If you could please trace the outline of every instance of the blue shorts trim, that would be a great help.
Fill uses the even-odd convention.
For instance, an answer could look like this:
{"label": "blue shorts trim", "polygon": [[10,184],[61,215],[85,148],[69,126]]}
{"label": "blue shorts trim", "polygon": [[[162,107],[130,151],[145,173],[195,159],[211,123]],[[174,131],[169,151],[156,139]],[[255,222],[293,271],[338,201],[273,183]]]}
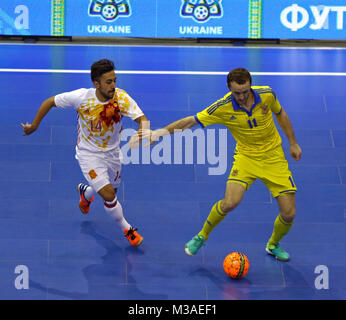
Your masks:
{"label": "blue shorts trim", "polygon": [[248,187],[248,183],[244,181],[237,179],[229,179],[226,181],[236,181],[241,182],[247,185],[245,186]]}

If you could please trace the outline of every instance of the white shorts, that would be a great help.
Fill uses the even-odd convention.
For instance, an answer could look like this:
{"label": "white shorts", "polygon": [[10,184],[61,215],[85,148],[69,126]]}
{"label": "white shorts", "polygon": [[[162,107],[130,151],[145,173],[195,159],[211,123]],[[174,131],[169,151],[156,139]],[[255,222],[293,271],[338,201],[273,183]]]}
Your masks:
{"label": "white shorts", "polygon": [[105,186],[110,184],[116,189],[120,186],[121,180],[121,157],[120,150],[118,151],[101,152],[97,153],[90,151],[85,150],[81,150],[76,147],[76,153],[75,158],[78,160],[81,170],[89,185],[97,192]]}

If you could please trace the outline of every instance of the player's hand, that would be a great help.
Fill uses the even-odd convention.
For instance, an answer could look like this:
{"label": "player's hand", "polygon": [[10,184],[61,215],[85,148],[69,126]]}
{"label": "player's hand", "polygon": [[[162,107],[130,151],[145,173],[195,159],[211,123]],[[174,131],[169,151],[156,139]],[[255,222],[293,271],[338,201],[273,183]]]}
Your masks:
{"label": "player's hand", "polygon": [[[138,147],[141,146],[142,142],[142,140],[150,140],[151,134],[151,130],[149,129],[140,129],[130,138],[129,145],[129,149],[133,149]],[[151,144],[146,144],[145,147],[150,145]]]}
{"label": "player's hand", "polygon": [[134,149],[140,146],[141,146],[142,140],[140,137],[139,133],[137,132],[135,132],[133,136],[130,139],[128,143],[129,147],[129,149]]}
{"label": "player's hand", "polygon": [[150,142],[146,144],[145,143],[144,147],[147,147],[155,143],[164,135],[166,135],[161,131],[165,129],[152,130],[145,129],[141,130],[140,129],[139,133],[141,140],[146,140]]}
{"label": "player's hand", "polygon": [[301,149],[299,145],[297,144],[294,144],[290,145],[290,153],[293,159],[297,161],[301,159],[302,150]]}
{"label": "player's hand", "polygon": [[149,140],[149,143],[144,146],[147,146],[151,145],[157,142],[162,136],[162,134],[160,130],[156,130],[152,131],[150,129],[150,135],[148,135],[148,131],[143,137],[143,139],[145,139]]}
{"label": "player's hand", "polygon": [[23,136],[32,134],[33,132],[37,130],[37,127],[31,124],[28,123],[28,122],[25,124],[21,123],[21,125],[24,131]]}
{"label": "player's hand", "polygon": [[132,149],[137,147],[141,145],[141,141],[146,140],[150,142],[144,145],[144,147],[147,147],[153,144],[159,140],[160,138],[168,133],[169,132],[164,129],[160,129],[152,131],[153,130],[147,129],[140,129],[132,136],[129,142],[129,148]]}

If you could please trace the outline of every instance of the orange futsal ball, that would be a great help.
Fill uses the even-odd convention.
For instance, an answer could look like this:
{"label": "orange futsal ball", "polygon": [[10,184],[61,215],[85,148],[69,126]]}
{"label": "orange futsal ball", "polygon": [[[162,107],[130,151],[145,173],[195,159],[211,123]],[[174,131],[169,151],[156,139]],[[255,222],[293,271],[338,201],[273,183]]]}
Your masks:
{"label": "orange futsal ball", "polygon": [[242,277],[246,275],[249,269],[249,261],[246,255],[239,252],[232,252],[226,256],[224,260],[223,265],[224,270],[227,275],[234,279],[239,279]]}

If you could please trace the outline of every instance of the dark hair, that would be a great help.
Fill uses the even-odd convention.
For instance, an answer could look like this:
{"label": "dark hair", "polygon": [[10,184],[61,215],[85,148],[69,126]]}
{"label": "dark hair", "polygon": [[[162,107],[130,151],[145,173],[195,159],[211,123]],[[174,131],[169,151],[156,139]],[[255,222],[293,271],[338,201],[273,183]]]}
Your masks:
{"label": "dark hair", "polygon": [[91,67],[91,78],[92,82],[97,81],[98,81],[101,76],[105,73],[112,71],[115,69],[114,63],[110,60],[106,59],[101,59],[101,60],[94,62]]}
{"label": "dark hair", "polygon": [[243,68],[237,68],[233,70],[232,70],[228,73],[227,80],[227,85],[230,90],[230,84],[231,82],[235,82],[239,84],[245,84],[248,80],[252,85],[252,79],[250,74],[249,71]]}

